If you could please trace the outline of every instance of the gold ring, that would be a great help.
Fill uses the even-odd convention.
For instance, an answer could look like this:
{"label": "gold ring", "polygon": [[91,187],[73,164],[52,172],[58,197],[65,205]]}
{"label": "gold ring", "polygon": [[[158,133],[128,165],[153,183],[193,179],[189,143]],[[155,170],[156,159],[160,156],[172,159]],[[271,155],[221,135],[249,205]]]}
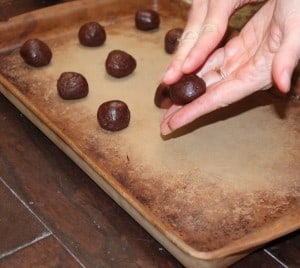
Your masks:
{"label": "gold ring", "polygon": [[224,72],[223,72],[221,68],[216,68],[215,70],[217,74],[221,77],[221,80],[225,80],[226,76]]}

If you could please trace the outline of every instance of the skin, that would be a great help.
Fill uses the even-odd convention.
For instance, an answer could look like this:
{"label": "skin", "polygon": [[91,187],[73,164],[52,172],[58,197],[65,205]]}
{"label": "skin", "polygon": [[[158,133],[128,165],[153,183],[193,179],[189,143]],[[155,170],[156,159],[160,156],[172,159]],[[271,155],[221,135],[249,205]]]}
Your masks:
{"label": "skin", "polygon": [[[226,0],[222,1],[216,0],[194,0],[190,12],[186,27],[178,49],[169,67],[163,77],[162,81],[167,84],[171,84],[175,82],[184,74],[200,70],[198,74],[207,82],[207,92],[192,102],[183,106],[173,105],[167,111],[161,124],[161,135],[166,135],[196,119],[201,116],[219,108],[224,107],[245,97],[259,90],[265,90],[274,85],[283,93],[287,93],[290,88],[291,78],[293,71],[297,65],[300,57],[300,0],[279,0],[257,1]],[[229,18],[236,9],[248,3],[265,2],[262,7],[243,28],[239,35],[228,41],[224,47],[214,50],[225,34]],[[216,68],[221,69],[224,75],[224,79],[216,72]]]}

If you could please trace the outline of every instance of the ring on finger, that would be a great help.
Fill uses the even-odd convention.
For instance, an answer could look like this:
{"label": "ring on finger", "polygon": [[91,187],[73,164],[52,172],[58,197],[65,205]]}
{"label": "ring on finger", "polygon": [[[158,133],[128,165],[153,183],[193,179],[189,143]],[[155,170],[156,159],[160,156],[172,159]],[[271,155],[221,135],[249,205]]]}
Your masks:
{"label": "ring on finger", "polygon": [[214,69],[216,73],[220,76],[221,80],[225,80],[226,76],[226,73],[222,70],[221,66],[220,68],[216,68]]}

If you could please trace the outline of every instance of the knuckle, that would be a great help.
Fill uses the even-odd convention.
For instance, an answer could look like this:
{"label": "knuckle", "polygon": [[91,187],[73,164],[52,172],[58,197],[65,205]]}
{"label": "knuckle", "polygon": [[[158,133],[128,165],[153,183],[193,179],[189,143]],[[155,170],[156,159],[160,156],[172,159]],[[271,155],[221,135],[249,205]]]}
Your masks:
{"label": "knuckle", "polygon": [[206,23],[202,25],[201,30],[202,33],[206,33],[217,32],[219,31],[217,24],[213,23]]}
{"label": "knuckle", "polygon": [[180,41],[180,43],[187,41],[194,41],[198,39],[199,37],[199,32],[194,30],[188,30],[184,32],[181,37],[179,41]]}

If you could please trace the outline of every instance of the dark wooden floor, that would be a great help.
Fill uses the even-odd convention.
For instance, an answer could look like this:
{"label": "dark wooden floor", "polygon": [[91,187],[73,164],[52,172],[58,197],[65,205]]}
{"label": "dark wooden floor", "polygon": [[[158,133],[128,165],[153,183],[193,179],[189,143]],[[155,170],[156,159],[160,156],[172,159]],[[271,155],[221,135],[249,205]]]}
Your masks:
{"label": "dark wooden floor", "polygon": [[[83,172],[34,126],[12,105],[0,93],[0,267],[174,267],[183,267],[180,263],[175,259],[112,200]],[[300,267],[300,232],[298,231],[271,243],[243,259],[232,267],[236,268],[249,267]]]}

